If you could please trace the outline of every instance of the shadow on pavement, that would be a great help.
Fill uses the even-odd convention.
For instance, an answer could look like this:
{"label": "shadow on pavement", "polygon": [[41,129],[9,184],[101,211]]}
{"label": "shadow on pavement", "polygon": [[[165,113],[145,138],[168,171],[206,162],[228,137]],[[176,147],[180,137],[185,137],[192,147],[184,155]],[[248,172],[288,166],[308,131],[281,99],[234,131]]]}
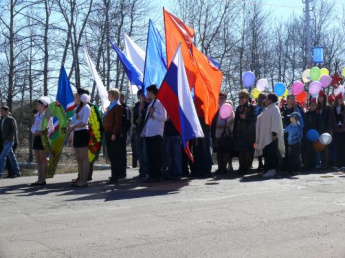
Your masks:
{"label": "shadow on pavement", "polygon": [[129,199],[175,194],[183,187],[187,186],[189,183],[189,179],[183,179],[179,181],[163,181],[156,183],[145,183],[138,179],[134,178],[126,179],[119,180],[118,185],[107,185],[105,180],[89,182],[89,186],[84,188],[77,188],[71,187],[71,183],[64,182],[62,183],[53,183],[42,186],[32,186],[28,184],[23,184],[0,187],[0,195],[8,194],[15,195],[19,197],[24,196],[43,196],[49,194],[54,193],[58,196],[72,196],[76,194],[77,198],[68,200],[69,201],[91,200],[104,199],[104,201],[111,201]]}

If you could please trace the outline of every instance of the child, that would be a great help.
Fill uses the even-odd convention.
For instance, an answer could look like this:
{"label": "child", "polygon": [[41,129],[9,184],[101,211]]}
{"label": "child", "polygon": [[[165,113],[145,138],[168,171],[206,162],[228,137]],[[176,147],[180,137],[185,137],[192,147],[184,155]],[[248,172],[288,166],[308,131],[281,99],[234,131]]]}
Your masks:
{"label": "child", "polygon": [[302,128],[299,122],[300,116],[298,112],[294,112],[287,116],[290,118],[291,124],[287,126],[284,130],[284,133],[288,133],[288,149],[289,147],[288,154],[288,165],[289,173],[293,175],[299,174],[299,173],[301,166],[301,140],[303,136],[302,129]]}

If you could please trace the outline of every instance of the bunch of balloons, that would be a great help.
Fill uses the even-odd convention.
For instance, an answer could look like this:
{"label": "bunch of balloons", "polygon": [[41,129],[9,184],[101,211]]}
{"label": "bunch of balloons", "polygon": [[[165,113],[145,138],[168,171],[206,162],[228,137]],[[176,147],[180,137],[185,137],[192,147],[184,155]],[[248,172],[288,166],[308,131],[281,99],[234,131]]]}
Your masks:
{"label": "bunch of balloons", "polygon": [[320,135],[319,134],[316,130],[312,129],[310,129],[307,133],[306,135],[308,140],[312,142],[313,142],[313,146],[314,150],[318,152],[323,151],[323,150],[327,144],[328,146],[332,141],[332,136],[328,133],[324,133]]}

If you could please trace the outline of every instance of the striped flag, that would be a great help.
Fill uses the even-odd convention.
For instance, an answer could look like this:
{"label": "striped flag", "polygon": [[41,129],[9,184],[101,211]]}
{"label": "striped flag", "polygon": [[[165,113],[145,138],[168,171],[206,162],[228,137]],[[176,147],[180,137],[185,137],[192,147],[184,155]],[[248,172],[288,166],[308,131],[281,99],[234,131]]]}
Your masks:
{"label": "striped flag", "polygon": [[[71,118],[73,117],[73,113],[76,106],[74,99],[73,93],[70,85],[68,77],[64,68],[64,66],[62,66],[60,72],[58,87],[58,89],[56,99],[59,102],[66,112],[67,119]],[[51,140],[53,140],[57,137],[58,133],[57,132],[59,129],[59,124],[58,120],[54,117],[54,131],[50,136]]]}
{"label": "striped flag", "polygon": [[179,45],[166,74],[158,93],[158,98],[162,103],[175,127],[181,136],[184,149],[189,158],[193,161],[193,157],[188,146],[188,141],[195,138],[202,138],[204,136],[196,111],[191,94],[188,80],[182,56],[180,45]]}

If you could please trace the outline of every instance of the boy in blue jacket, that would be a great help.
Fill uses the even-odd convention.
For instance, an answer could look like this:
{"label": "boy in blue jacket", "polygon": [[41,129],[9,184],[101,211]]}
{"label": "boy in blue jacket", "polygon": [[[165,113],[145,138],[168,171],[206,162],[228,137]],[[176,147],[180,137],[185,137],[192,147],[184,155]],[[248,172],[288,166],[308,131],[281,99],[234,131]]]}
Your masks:
{"label": "boy in blue jacket", "polygon": [[289,153],[288,158],[288,165],[289,173],[293,175],[299,174],[300,173],[301,165],[301,140],[303,136],[302,127],[299,122],[300,116],[298,112],[294,112],[289,115],[291,123],[292,124],[289,125],[284,129],[284,133],[288,133],[288,145],[289,150],[288,153]]}

